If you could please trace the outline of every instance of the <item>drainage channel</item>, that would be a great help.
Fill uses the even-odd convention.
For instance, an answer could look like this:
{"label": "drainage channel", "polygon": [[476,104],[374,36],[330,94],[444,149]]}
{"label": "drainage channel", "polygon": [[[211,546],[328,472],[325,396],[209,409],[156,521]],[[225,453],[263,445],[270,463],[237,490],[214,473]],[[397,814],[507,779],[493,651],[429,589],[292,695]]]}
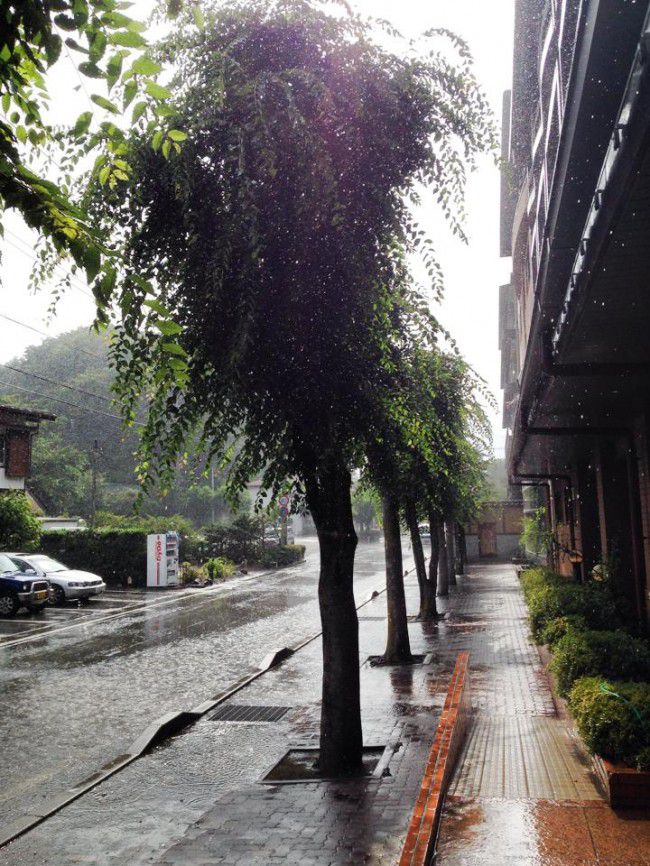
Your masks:
{"label": "drainage channel", "polygon": [[[193,724],[208,713],[213,711],[243,689],[321,636],[319,631],[293,646],[276,649],[267,654],[255,671],[239,680],[229,688],[189,710],[170,712],[151,723],[126,751],[103,764],[98,770],[67,790],[44,801],[37,813],[24,816],[0,826],[0,848],[32,830],[128,766],[163,741]],[[384,587],[372,592],[366,600],[356,607],[358,611],[385,592]],[[414,570],[405,571],[405,578]]]}

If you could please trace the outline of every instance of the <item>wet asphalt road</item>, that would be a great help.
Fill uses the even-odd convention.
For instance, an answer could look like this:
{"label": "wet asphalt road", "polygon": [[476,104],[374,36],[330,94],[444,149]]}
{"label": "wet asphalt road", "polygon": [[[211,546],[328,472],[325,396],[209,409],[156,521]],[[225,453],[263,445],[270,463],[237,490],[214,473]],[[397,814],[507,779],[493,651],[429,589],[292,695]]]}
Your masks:
{"label": "wet asphalt road", "polygon": [[[0,823],[33,811],[44,798],[82,780],[99,766],[119,754],[154,720],[168,711],[189,708],[216,694],[241,676],[252,671],[270,650],[295,643],[319,630],[317,598],[318,558],[316,539],[300,539],[308,546],[305,563],[265,576],[237,578],[216,588],[165,594],[109,594],[97,604],[48,611],[41,617],[22,615],[11,621],[0,621],[0,744]],[[355,592],[358,604],[383,585],[383,544],[359,544],[356,561]]]}

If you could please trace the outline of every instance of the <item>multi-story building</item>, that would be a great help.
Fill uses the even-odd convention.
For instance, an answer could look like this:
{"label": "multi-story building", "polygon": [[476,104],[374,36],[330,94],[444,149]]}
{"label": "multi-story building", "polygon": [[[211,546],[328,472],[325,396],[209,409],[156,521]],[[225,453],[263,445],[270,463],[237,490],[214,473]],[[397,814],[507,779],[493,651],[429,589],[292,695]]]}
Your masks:
{"label": "multi-story building", "polygon": [[516,0],[513,85],[504,100],[501,253],[512,257],[512,282],[501,288],[500,335],[508,466],[512,483],[540,486],[544,493],[557,546],[557,567],[586,577],[598,562],[607,563],[642,623],[650,610],[650,485],[649,481],[650,345],[650,4],[645,0]]}

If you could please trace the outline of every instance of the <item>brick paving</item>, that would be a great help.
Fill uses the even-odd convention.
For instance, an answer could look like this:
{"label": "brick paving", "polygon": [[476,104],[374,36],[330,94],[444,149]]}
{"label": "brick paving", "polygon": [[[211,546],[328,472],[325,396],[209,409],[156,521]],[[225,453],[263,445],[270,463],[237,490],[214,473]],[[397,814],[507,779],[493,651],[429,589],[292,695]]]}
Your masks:
{"label": "brick paving", "polygon": [[475,719],[450,786],[439,835],[435,866],[650,866],[650,811],[632,810],[615,813],[604,800],[590,762],[569,721],[558,716],[549,682],[537,650],[528,637],[526,610],[514,569],[494,565],[473,569],[450,605],[449,624],[454,635],[449,644],[471,650]]}
{"label": "brick paving", "polygon": [[[360,627],[361,678],[365,744],[393,747],[387,775],[356,781],[262,785],[260,779],[290,746],[315,746],[318,735],[321,662],[319,641],[315,641],[232,698],[233,704],[291,707],[288,712],[273,723],[217,721],[206,717],[0,853],[0,864],[35,866],[113,866],[155,864],[159,866],[270,866],[274,864],[394,866],[398,861],[418,793],[453,665],[459,652],[469,650],[474,720],[446,801],[435,863],[445,866],[650,866],[650,824],[647,813],[616,815],[601,798],[588,761],[568,723],[557,716],[553,698],[537,649],[529,640],[524,606],[514,568],[494,565],[473,568],[440,606],[447,614],[439,624],[409,624],[413,652],[434,654],[430,664],[410,667],[372,667],[364,660],[382,651],[385,638],[385,600],[382,595],[362,609]],[[409,577],[406,598],[411,614],[417,610],[417,586]]]}

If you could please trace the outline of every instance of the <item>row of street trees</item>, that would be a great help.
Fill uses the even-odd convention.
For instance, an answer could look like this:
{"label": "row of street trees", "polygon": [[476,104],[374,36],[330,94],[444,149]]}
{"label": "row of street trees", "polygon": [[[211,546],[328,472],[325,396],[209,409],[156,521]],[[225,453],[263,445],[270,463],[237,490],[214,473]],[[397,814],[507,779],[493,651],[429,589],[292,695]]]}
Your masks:
{"label": "row of street trees", "polygon": [[[171,481],[179,454],[198,440],[207,457],[230,465],[228,484],[234,494],[257,473],[276,495],[290,481],[315,520],[321,551],[319,597],[323,636],[323,689],[320,766],[327,776],[358,771],[361,764],[358,625],[352,588],[357,538],[352,521],[351,472],[360,467],[382,498],[389,567],[389,660],[408,657],[398,515],[430,518],[436,529],[447,516],[460,517],[474,495],[480,470],[476,436],[469,436],[480,422],[472,376],[454,351],[443,351],[444,336],[429,308],[442,286],[432,242],[413,217],[413,207],[424,198],[437,201],[454,234],[460,237],[465,176],[477,155],[495,147],[488,108],[473,76],[467,47],[449,32],[426,33],[418,47],[405,42],[387,26],[360,19],[345,2],[321,3],[316,0],[206,0],[199,10],[182,7],[170,36],[140,58],[129,74],[150,98],[132,113],[130,129],[100,140],[81,127],[73,133],[83,149],[100,145],[111,152],[95,164],[85,196],[75,204],[87,217],[92,235],[92,267],[85,266],[98,302],[98,320],[114,324],[112,358],[117,374],[117,395],[130,422],[144,393],[149,413],[140,438],[139,479],[145,490]],[[408,262],[418,253],[424,259],[430,284],[423,290],[414,282]],[[419,574],[424,612],[431,613],[430,575]],[[103,0],[82,2],[101,31]],[[158,87],[151,77],[165,66],[172,74],[169,89]],[[54,233],[56,252],[67,249]]]}

